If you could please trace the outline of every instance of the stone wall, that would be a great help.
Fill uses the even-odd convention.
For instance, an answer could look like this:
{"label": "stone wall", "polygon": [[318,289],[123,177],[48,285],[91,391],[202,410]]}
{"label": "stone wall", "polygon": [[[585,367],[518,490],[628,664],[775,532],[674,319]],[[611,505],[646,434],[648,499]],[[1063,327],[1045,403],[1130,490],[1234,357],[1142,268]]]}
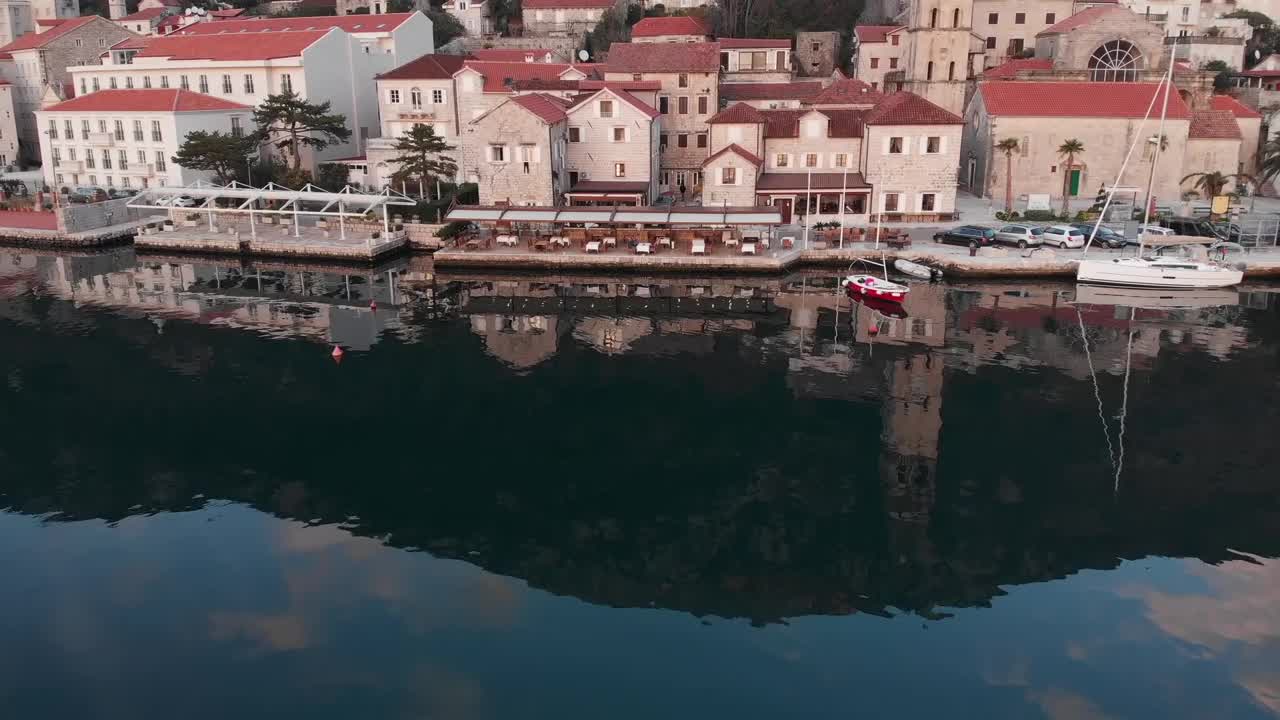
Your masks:
{"label": "stone wall", "polygon": [[[552,180],[552,169],[559,169],[556,164],[559,148],[553,148],[550,138],[552,134],[563,137],[565,125],[562,121],[551,127],[515,102],[509,102],[468,126],[467,132],[476,138],[464,144],[465,166],[476,170],[481,205],[490,205],[503,202],[513,205],[530,205],[547,206],[559,204],[561,193]],[[535,149],[535,157],[526,171],[520,159],[521,146],[530,146]],[[492,145],[503,145],[505,158],[502,162],[492,162],[489,153]]]}
{"label": "stone wall", "polygon": [[140,220],[153,213],[148,211],[135,209],[126,207],[131,197],[94,203],[65,205],[56,210],[59,232],[70,233],[84,232]]}
{"label": "stone wall", "polygon": [[831,76],[835,69],[841,65],[837,58],[841,43],[840,33],[833,31],[824,31],[820,32],[797,32],[795,55],[798,76],[823,78]]}

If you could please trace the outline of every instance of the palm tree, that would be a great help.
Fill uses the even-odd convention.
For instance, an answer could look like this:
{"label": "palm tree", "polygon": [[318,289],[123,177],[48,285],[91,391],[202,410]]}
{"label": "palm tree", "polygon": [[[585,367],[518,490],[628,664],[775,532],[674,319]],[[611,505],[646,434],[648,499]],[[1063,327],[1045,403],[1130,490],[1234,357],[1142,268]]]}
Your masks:
{"label": "palm tree", "polygon": [[1261,160],[1259,164],[1260,180],[1264,182],[1270,182],[1280,175],[1280,135],[1276,135],[1263,144],[1261,151]]}
{"label": "palm tree", "polygon": [[1183,177],[1180,183],[1184,183],[1193,178],[1198,178],[1192,186],[1205,196],[1210,198],[1222,195],[1227,185],[1233,181],[1238,188],[1246,183],[1254,182],[1253,178],[1246,174],[1224,174],[1213,170],[1213,172],[1205,172],[1193,173]]}
{"label": "palm tree", "polygon": [[1012,161],[1013,153],[1019,150],[1019,143],[1017,139],[1013,138],[1005,138],[996,144],[995,148],[1004,153],[1006,160],[1006,175],[1005,212],[1009,214],[1012,210]]}
{"label": "palm tree", "polygon": [[1076,155],[1084,152],[1085,148],[1083,143],[1077,139],[1073,138],[1064,141],[1058,148],[1059,155],[1066,157],[1066,162],[1064,167],[1063,180],[1062,214],[1064,218],[1068,215],[1069,209],[1068,205],[1069,193],[1068,183]]}

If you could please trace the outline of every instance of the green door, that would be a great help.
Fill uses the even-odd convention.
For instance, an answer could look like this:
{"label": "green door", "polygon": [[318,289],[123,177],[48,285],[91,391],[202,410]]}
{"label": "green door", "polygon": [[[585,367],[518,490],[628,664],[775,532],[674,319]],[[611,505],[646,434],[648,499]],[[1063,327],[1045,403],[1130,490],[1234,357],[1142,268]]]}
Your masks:
{"label": "green door", "polygon": [[1081,170],[1077,169],[1072,169],[1070,172],[1070,196],[1076,196],[1079,194],[1081,174]]}

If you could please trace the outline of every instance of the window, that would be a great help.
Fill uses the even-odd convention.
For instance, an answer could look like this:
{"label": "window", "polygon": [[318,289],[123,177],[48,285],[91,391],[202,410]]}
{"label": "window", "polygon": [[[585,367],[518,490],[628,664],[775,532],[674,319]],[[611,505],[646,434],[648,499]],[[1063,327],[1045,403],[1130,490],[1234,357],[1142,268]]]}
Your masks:
{"label": "window", "polygon": [[241,118],[237,116],[233,116],[230,120],[231,124],[231,135],[238,138],[243,136],[243,130]]}
{"label": "window", "polygon": [[1142,55],[1137,47],[1124,40],[1113,40],[1103,44],[1094,51],[1088,62],[1091,80],[1097,82],[1136,82],[1138,72],[1142,66]]}
{"label": "window", "polygon": [[1015,13],[1015,24],[1025,24],[1025,20],[1026,18],[1025,13]]}
{"label": "window", "polygon": [[988,14],[988,25],[994,25],[998,24],[999,20],[999,14],[994,12]]}
{"label": "window", "polygon": [[117,80],[116,76],[109,77],[109,85],[110,89],[118,89]]}
{"label": "window", "polygon": [[89,120],[85,119],[81,123],[81,138],[87,140],[90,132],[90,124]]}
{"label": "window", "polygon": [[198,78],[198,88],[200,93],[205,94],[209,94],[209,86],[208,79],[207,75],[202,74]]}
{"label": "window", "polygon": [[520,160],[522,164],[522,170],[524,174],[529,174],[531,170],[531,164],[537,161],[537,150],[535,146],[531,145],[521,145],[519,149],[520,155]]}
{"label": "window", "polygon": [[686,96],[680,96],[678,99],[678,113],[683,115],[688,114],[689,110],[689,98]]}
{"label": "window", "polygon": [[75,148],[68,148],[67,153],[68,151],[68,159],[71,161],[76,161],[76,153]]}
{"label": "window", "polygon": [[961,12],[959,8],[958,8],[953,11],[953,27],[960,27],[961,23]]}
{"label": "window", "polygon": [[938,25],[938,19],[939,11],[936,7],[930,11],[929,28],[936,28]]}
{"label": "window", "polygon": [[147,161],[146,154],[144,150],[139,149],[137,152],[137,157],[139,164],[145,165]]}
{"label": "window", "polygon": [[833,162],[833,167],[840,168],[846,168],[848,165],[848,155],[844,153],[838,153],[834,155]]}
{"label": "window", "polygon": [[698,114],[703,115],[707,114],[708,110],[708,98],[705,94],[697,97],[698,103]]}
{"label": "window", "polygon": [[282,74],[281,79],[281,91],[284,93],[292,93],[292,82],[290,74]]}
{"label": "window", "polygon": [[154,119],[151,123],[151,140],[157,142],[163,141],[160,121]]}
{"label": "window", "polygon": [[506,162],[505,146],[501,145],[489,145],[489,161],[495,163],[502,163]]}
{"label": "window", "polygon": [[105,148],[101,150],[102,165],[103,169],[112,169],[112,161],[109,150]]}
{"label": "window", "polygon": [[955,61],[950,61],[948,67],[948,80],[955,80]]}
{"label": "window", "polygon": [[581,129],[578,127],[568,127],[568,143],[581,143]]}
{"label": "window", "polygon": [[143,133],[142,122],[139,120],[133,120],[133,140],[139,142],[144,139]]}
{"label": "window", "polygon": [[151,89],[152,87],[151,76],[143,76],[143,89]]}
{"label": "window", "polygon": [[900,193],[885,193],[882,195],[883,211],[886,212],[898,212],[899,209]]}
{"label": "window", "polygon": [[809,168],[813,168],[818,167],[818,153],[807,153],[805,156],[805,167]]}
{"label": "window", "polygon": [[688,148],[688,133],[679,133],[677,137],[677,146],[681,148]]}
{"label": "window", "polygon": [[721,177],[721,185],[737,185],[736,172],[736,167],[726,167],[722,168]]}
{"label": "window", "polygon": [[127,153],[125,150],[122,149],[118,151],[118,155],[119,169],[123,171],[128,170],[129,165]]}
{"label": "window", "polygon": [[91,149],[86,149],[85,154],[85,163],[86,167],[92,169],[96,168],[96,164],[95,157]]}
{"label": "window", "polygon": [[432,92],[432,102],[435,104],[443,104],[446,102],[445,97],[445,91],[441,89],[433,89]]}
{"label": "window", "polygon": [[121,178],[121,183],[122,187],[127,188],[131,188],[131,181],[129,177],[126,176]]}
{"label": "window", "polygon": [[788,52],[784,51],[778,51],[776,55],[776,70],[789,70],[789,64],[787,60]]}
{"label": "window", "polygon": [[933,67],[934,63],[932,61],[928,61],[926,68],[926,80],[931,81],[933,77]]}
{"label": "window", "polygon": [[904,138],[902,137],[890,137],[888,150],[889,154],[903,154]]}
{"label": "window", "polygon": [[65,138],[69,140],[74,139],[74,134],[73,125],[71,120],[64,120]]}
{"label": "window", "polygon": [[1050,12],[1045,14],[1045,21],[1046,25],[1053,25],[1056,21],[1056,13]]}
{"label": "window", "polygon": [[94,92],[99,91],[100,87],[99,78],[95,77],[92,80],[92,88]]}
{"label": "window", "polygon": [[616,143],[622,143],[627,141],[627,131],[625,127],[614,127],[612,130],[612,141]]}
{"label": "window", "polygon": [[688,75],[683,73],[678,75],[678,87],[683,88],[689,87],[689,82]]}
{"label": "window", "polygon": [[708,137],[707,133],[703,132],[704,133],[696,133],[696,147],[701,148],[707,148],[708,144]]}
{"label": "window", "polygon": [[123,141],[125,138],[124,125],[122,120],[114,120],[114,139],[118,141]]}
{"label": "window", "polygon": [[52,120],[48,120],[48,129],[47,133],[51,139],[58,139],[58,131],[56,121]]}
{"label": "window", "polygon": [[80,80],[80,94],[84,95],[88,93],[87,86],[87,81],[83,76]]}
{"label": "window", "polygon": [[879,58],[870,58],[869,65],[871,69],[877,69],[879,66]]}
{"label": "window", "polygon": [[169,79],[167,75],[160,76],[160,87],[163,89],[167,89],[170,87],[169,83]]}
{"label": "window", "polygon": [[88,174],[88,181],[89,185],[94,186],[92,185],[97,185],[97,176],[94,174]]}
{"label": "window", "polygon": [[900,43],[900,35],[892,35],[890,38],[890,42],[892,46],[898,46]]}
{"label": "window", "polygon": [[166,172],[166,166],[165,155],[163,151],[155,151],[154,156],[155,172]]}
{"label": "window", "polygon": [[58,173],[55,177],[56,182],[60,185],[65,182],[64,181],[64,175],[60,173]]}
{"label": "window", "polygon": [[61,155],[60,148],[54,147],[52,150],[52,158],[54,167],[59,167],[61,160]]}
{"label": "window", "polygon": [[889,65],[890,69],[896,69],[898,66],[898,58],[894,57],[889,59]]}
{"label": "window", "polygon": [[935,210],[936,202],[936,193],[922,193],[920,201],[920,208],[922,212],[931,212]]}
{"label": "window", "polygon": [[412,108],[419,109],[422,107],[422,93],[420,89],[415,87],[410,90],[410,104]]}
{"label": "window", "polygon": [[103,119],[98,119],[98,132],[105,134],[107,131],[107,122]]}
{"label": "window", "polygon": [[125,89],[134,89],[134,84],[132,76],[125,76]]}
{"label": "window", "polygon": [[391,89],[388,93],[388,102],[391,104],[400,104],[400,89]]}
{"label": "window", "polygon": [[231,75],[225,73],[222,77],[222,92],[225,94],[231,94],[233,91]]}
{"label": "window", "polygon": [[931,136],[926,138],[926,145],[925,150],[926,154],[937,154],[941,152],[941,138],[937,136]]}
{"label": "window", "polygon": [[669,135],[666,133],[662,133],[660,136],[660,150],[665,151],[669,143]]}
{"label": "window", "polygon": [[183,90],[190,90],[189,80],[187,75],[180,75],[179,80],[179,88]]}
{"label": "window", "polygon": [[789,166],[789,155],[784,153],[778,153],[775,157],[775,168],[785,168]]}
{"label": "window", "polygon": [[599,117],[604,118],[611,118],[614,116],[613,107],[613,101],[609,100],[602,100],[598,102],[599,113]]}
{"label": "window", "polygon": [[75,44],[76,48],[83,47],[83,40],[80,38],[76,38],[75,40]]}
{"label": "window", "polygon": [[988,36],[986,39],[986,49],[995,49],[997,40],[995,36]]}
{"label": "window", "polygon": [[1181,9],[1181,21],[1185,22],[1189,21],[1189,14],[1190,8],[1184,5]]}
{"label": "window", "polygon": [[255,90],[254,77],[250,74],[245,74],[243,77],[244,93],[250,95],[255,94]]}
{"label": "window", "polygon": [[614,163],[614,178],[626,178],[626,167],[625,163]]}
{"label": "window", "polygon": [[659,96],[659,112],[662,114],[669,114],[669,104],[670,98],[667,96]]}

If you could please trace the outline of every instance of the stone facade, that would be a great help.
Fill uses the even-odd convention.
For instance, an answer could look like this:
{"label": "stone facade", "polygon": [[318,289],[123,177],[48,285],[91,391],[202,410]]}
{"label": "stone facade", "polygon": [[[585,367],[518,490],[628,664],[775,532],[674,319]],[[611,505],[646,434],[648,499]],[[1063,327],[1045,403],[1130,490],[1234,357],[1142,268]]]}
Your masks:
{"label": "stone facade", "polygon": [[726,152],[710,160],[704,167],[703,204],[707,206],[727,206],[748,207],[756,205],[756,180],[759,167],[750,160],[735,152]]}
{"label": "stone facade", "polygon": [[840,33],[833,31],[824,31],[820,32],[797,32],[795,51],[796,71],[798,75],[805,77],[824,78],[829,77],[841,66],[837,56],[841,45]]}
{"label": "stone facade", "polygon": [[982,66],[988,68],[1001,64],[1009,57],[1016,57],[1023,49],[1035,49],[1037,34],[1058,22],[1067,18],[1074,12],[1075,0],[1021,0],[1014,2],[1007,0],[975,0],[973,4],[973,32],[983,40],[984,56]]}
{"label": "stone facade", "polygon": [[[661,173],[658,186],[661,192],[677,191],[682,184],[689,189],[697,188],[701,180],[701,164],[710,154],[707,120],[718,111],[718,76],[714,73],[640,73],[639,80],[660,82],[658,111],[663,113],[661,120]],[[632,73],[606,72],[605,80],[623,82],[635,79]]]}
{"label": "stone facade", "polygon": [[938,0],[934,2],[912,2],[904,41],[903,70],[900,78],[891,74],[885,81],[900,80],[902,89],[920,96],[950,112],[958,114],[963,112],[968,81],[973,75],[972,60],[985,52],[983,42],[972,33],[973,3],[967,0]]}
{"label": "stone facade", "polygon": [[1122,7],[1114,7],[1098,13],[1091,21],[1064,32],[1045,32],[1036,37],[1036,57],[1051,59],[1055,70],[1084,70],[1090,68],[1090,58],[1107,43],[1123,43],[1138,55],[1137,70],[1157,70],[1167,67],[1167,52],[1164,47],[1162,31],[1141,17]]}
{"label": "stone facade", "polygon": [[[606,89],[568,109],[568,140],[564,171],[569,176],[571,188],[575,179],[596,181],[648,183],[647,197],[655,197],[660,166],[659,143],[660,121],[644,109],[622,99],[615,93]],[[607,111],[602,109],[602,103],[607,103]],[[622,138],[616,136],[620,130]]]}
{"label": "stone facade", "polygon": [[[961,141],[961,125],[868,125],[863,143],[863,173],[866,180],[874,189],[872,211],[881,211],[887,219],[897,216],[933,216],[955,212],[957,158]],[[901,138],[902,154],[893,154],[894,138]],[[928,149],[931,142],[937,142],[936,152]]]}
{"label": "stone facade", "polygon": [[492,20],[486,0],[447,0],[442,7],[444,11],[456,18],[470,36],[478,36],[491,34],[493,30]]}
{"label": "stone facade", "polygon": [[513,100],[509,100],[469,124],[466,132],[478,139],[464,144],[464,162],[479,186],[480,205],[500,204],[546,206],[562,204],[568,181],[567,174],[556,170],[564,166],[565,147],[567,143],[567,122],[549,122],[532,113]]}
{"label": "stone facade", "polygon": [[[578,38],[595,28],[603,16],[606,9],[591,3],[579,3],[572,0],[564,0],[551,7],[523,8],[521,17],[525,36],[569,36]],[[617,12],[626,13],[625,0],[616,0],[611,7]]]}
{"label": "stone facade", "polygon": [[789,82],[792,78],[792,51],[788,41],[725,39],[720,42],[721,81],[728,83],[738,82],[765,83]]}
{"label": "stone facade", "polygon": [[899,75],[903,68],[902,59],[907,47],[902,41],[906,37],[905,28],[895,28],[883,34],[876,32],[869,40],[863,33],[859,33],[859,39],[853,58],[853,76],[877,89],[888,89],[885,81],[886,75],[892,74]]}

